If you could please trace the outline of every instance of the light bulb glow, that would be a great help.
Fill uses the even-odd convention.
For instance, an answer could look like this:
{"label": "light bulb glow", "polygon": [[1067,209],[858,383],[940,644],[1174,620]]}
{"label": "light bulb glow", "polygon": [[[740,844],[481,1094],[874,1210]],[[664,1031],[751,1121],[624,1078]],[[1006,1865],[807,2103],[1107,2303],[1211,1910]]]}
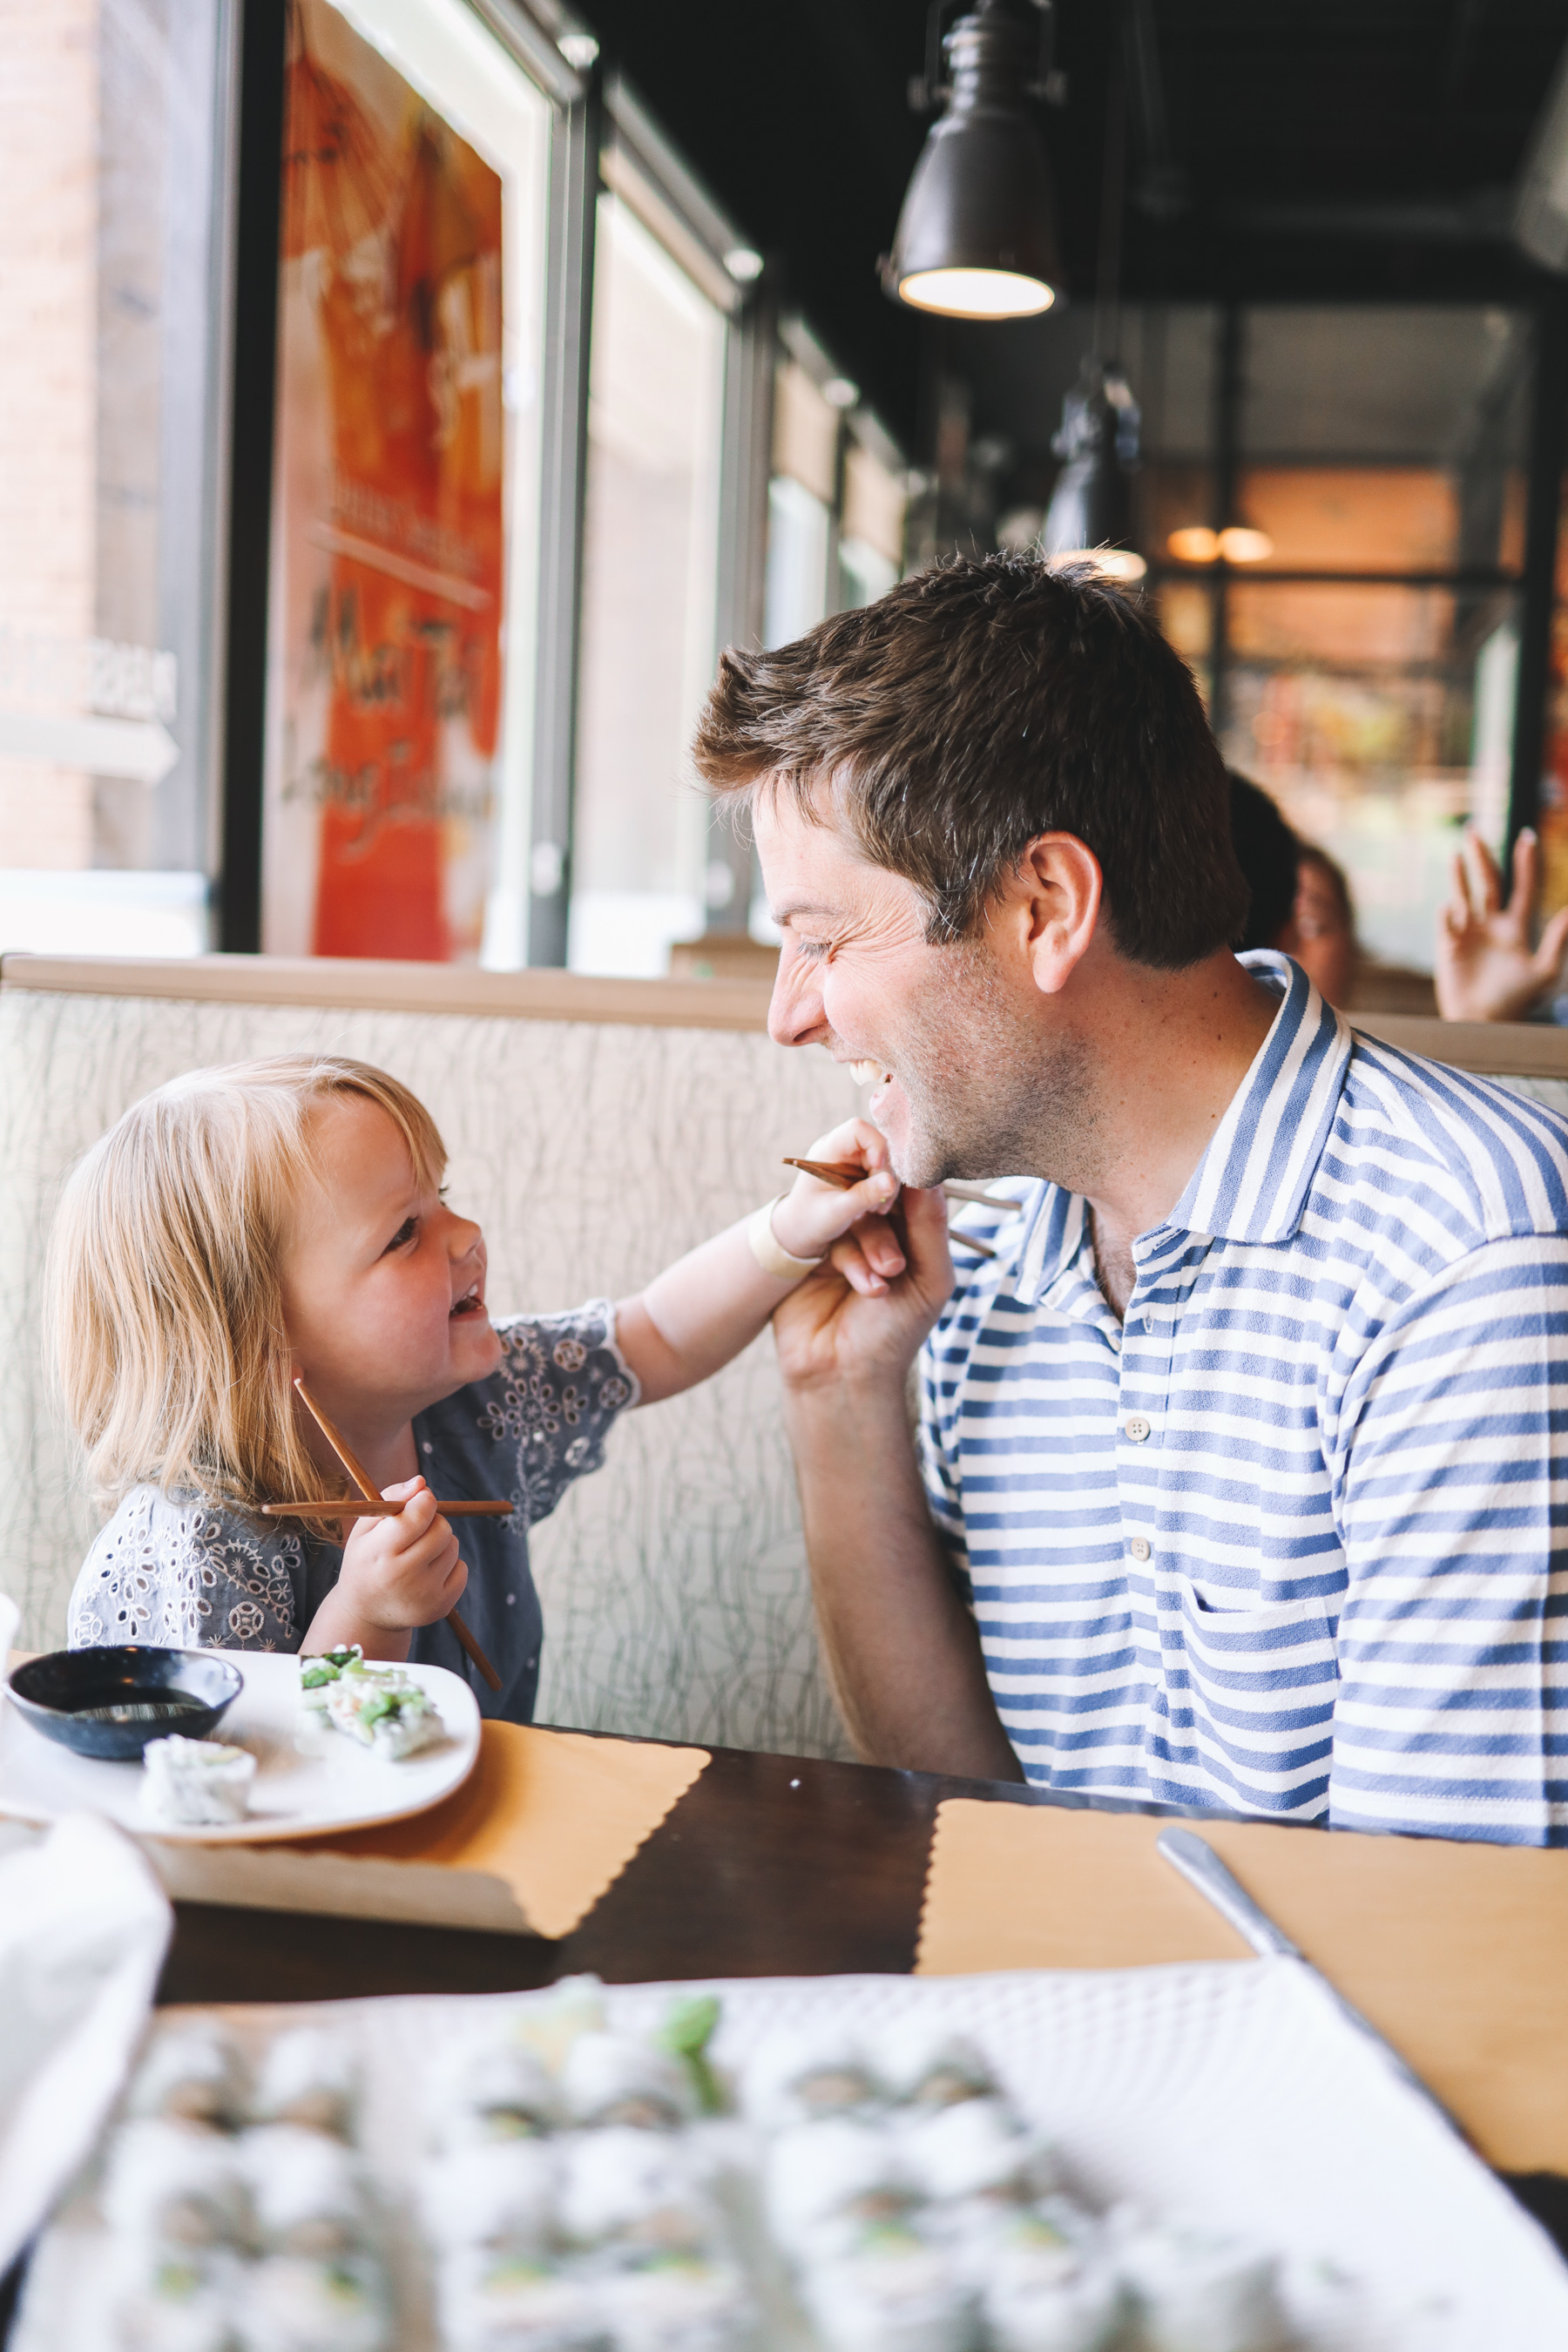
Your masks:
{"label": "light bulb glow", "polygon": [[1218,551],[1228,563],[1242,564],[1264,562],[1273,554],[1275,545],[1268,533],[1256,529],[1232,525],[1219,534]]}
{"label": "light bulb glow", "polygon": [[1107,547],[1056,551],[1050,559],[1052,567],[1069,564],[1089,564],[1101,576],[1122,585],[1131,585],[1142,579],[1148,570],[1145,559],[1135,551]]}
{"label": "light bulb glow", "polygon": [[914,273],[899,281],[899,298],[911,306],[940,315],[973,320],[993,320],[1036,315],[1050,308],[1056,299],[1055,289],[1037,278],[1007,270],[974,268],[942,268]]}
{"label": "light bulb glow", "polygon": [[1166,544],[1168,553],[1176,560],[1186,563],[1205,564],[1215,561],[1220,551],[1220,537],[1205,525],[1179,528],[1169,534]]}

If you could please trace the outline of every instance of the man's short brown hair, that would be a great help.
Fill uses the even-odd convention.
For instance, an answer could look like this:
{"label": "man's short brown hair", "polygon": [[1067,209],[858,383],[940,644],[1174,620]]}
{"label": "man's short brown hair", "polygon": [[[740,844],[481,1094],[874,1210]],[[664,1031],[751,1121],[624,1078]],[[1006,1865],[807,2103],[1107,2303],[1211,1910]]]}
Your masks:
{"label": "man's short brown hair", "polygon": [[1102,870],[1105,910],[1120,953],[1157,969],[1180,970],[1236,940],[1246,919],[1248,894],[1231,844],[1228,780],[1190,673],[1142,606],[1109,585],[1088,563],[1052,568],[1037,558],[1005,553],[948,559],[897,585],[872,605],[833,615],[794,644],[771,652],[725,651],[693,746],[698,772],[719,796],[749,795],[761,784],[785,792],[813,815],[826,783],[835,815],[871,860],[911,880],[929,901],[928,938],[942,944],[971,936],[1030,842],[1043,832],[1070,832],[1092,850]]}

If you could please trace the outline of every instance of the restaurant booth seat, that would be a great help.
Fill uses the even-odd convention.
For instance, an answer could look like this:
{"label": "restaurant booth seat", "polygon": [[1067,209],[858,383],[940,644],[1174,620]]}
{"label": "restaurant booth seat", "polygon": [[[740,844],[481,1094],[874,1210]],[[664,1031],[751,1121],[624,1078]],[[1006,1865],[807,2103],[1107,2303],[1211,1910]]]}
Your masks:
{"label": "restaurant booth seat", "polygon": [[[551,1310],[637,1288],[662,1265],[785,1185],[781,1160],[858,1108],[852,1082],[822,1051],[780,1052],[764,1035],[767,985],[752,981],[617,982],[546,971],[500,975],[422,965],[224,957],[165,961],[5,956],[0,974],[0,1586],[21,1602],[26,1646],[60,1644],[73,1579],[99,1523],[42,1392],[38,1317],[43,1255],[55,1199],[70,1165],[140,1095],[190,1068],[305,1047],[339,1051],[389,1067],[429,1104],[450,1150],[451,1199],[486,1228],[492,1310]],[[546,1622],[541,1721],[815,1756],[847,1752],[818,1659],[772,1337],[766,1334],[712,1383],[626,1419],[610,1437],[605,1470],[576,1484],[531,1543]],[[1568,1110],[1568,1034],[1535,1027],[1482,1028],[1358,1013],[1357,1023],[1396,1044],[1504,1078]]]}
{"label": "restaurant booth seat", "polygon": [[[99,1523],[42,1391],[39,1311],[45,1240],[62,1179],[75,1160],[138,1097],[190,1068],[318,1046],[386,1066],[429,1105],[450,1150],[450,1198],[486,1229],[492,1311],[553,1310],[638,1289],[658,1268],[794,1181],[780,1163],[858,1108],[852,1081],[824,1052],[781,1053],[765,1037],[766,985],[754,982],[608,982],[544,971],[500,975],[434,966],[222,957],[164,961],[5,956],[0,981],[0,1585],[22,1604],[24,1645],[62,1644],[69,1590]],[[846,1752],[819,1664],[772,1338],[767,1333],[712,1383],[625,1419],[610,1436],[605,1469],[577,1483],[531,1542],[547,1629],[538,1718],[558,1724],[808,1755]]]}

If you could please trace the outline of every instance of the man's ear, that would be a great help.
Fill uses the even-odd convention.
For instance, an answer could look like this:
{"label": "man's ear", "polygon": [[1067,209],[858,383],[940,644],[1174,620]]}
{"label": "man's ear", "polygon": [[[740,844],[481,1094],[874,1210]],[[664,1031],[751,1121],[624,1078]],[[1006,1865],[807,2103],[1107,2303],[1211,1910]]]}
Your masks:
{"label": "man's ear", "polygon": [[1027,921],[1027,951],[1036,986],[1044,994],[1057,994],[1065,985],[1094,939],[1102,898],[1102,872],[1093,853],[1078,836],[1060,831],[1038,836],[1025,851],[1016,874],[1020,913]]}

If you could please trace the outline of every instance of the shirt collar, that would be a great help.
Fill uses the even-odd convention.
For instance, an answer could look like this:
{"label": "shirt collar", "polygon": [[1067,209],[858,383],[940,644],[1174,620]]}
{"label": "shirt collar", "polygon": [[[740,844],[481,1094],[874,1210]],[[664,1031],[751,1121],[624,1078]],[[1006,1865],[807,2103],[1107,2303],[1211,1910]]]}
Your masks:
{"label": "shirt collar", "polygon": [[1237,959],[1258,982],[1283,998],[1277,1017],[1179,1202],[1165,1221],[1166,1227],[1247,1243],[1271,1244],[1287,1240],[1296,1232],[1338,1107],[1353,1042],[1349,1026],[1321,996],[1300,966],[1279,953],[1260,950]]}
{"label": "shirt collar", "polygon": [[[1338,1107],[1353,1041],[1348,1025],[1322,999],[1300,968],[1281,954],[1264,950],[1237,959],[1259,983],[1282,999],[1276,1019],[1181,1198],[1164,1221],[1134,1246],[1142,1261],[1180,1232],[1263,1244],[1288,1240],[1296,1231]],[[1039,1303],[1047,1290],[1073,1269],[1086,1239],[1085,1205],[1080,1197],[1044,1183],[1021,1240],[1016,1294],[1021,1301]]]}

